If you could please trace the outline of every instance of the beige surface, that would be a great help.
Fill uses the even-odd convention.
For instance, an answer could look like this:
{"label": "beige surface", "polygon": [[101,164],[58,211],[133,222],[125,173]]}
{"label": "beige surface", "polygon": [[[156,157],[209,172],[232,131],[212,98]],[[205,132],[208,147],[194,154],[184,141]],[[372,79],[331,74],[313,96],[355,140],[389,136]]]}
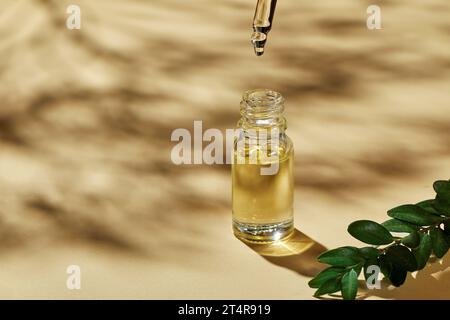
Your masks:
{"label": "beige surface", "polygon": [[[328,248],[357,243],[344,230],[353,219],[384,220],[386,210],[396,205],[426,199],[432,195],[432,181],[450,177],[450,23],[448,19],[450,4],[445,0],[382,1],[383,31],[368,31],[365,26],[365,9],[370,2],[357,0],[317,1],[280,0],[265,57],[255,58],[248,41],[255,0],[154,0],[148,1],[74,0],[82,9],[82,31],[65,30],[65,1],[0,0],[0,298],[265,298],[310,299],[313,292],[306,284],[316,267],[313,258],[321,248],[317,244],[299,254],[307,239],[299,235],[277,253],[296,253],[282,257],[260,256],[268,248],[250,248],[235,239],[230,232],[230,178],[228,166],[204,166],[176,167],[170,161],[170,133],[177,127],[192,128],[193,120],[204,120],[204,127],[232,128],[237,120],[241,93],[248,88],[265,87],[280,91],[287,98],[288,131],[296,147],[295,173],[296,189],[295,217],[297,229]],[[395,292],[385,289],[367,293],[368,298],[450,298],[450,259],[434,264]],[[65,268],[72,263],[82,267],[82,291],[67,291]]]}

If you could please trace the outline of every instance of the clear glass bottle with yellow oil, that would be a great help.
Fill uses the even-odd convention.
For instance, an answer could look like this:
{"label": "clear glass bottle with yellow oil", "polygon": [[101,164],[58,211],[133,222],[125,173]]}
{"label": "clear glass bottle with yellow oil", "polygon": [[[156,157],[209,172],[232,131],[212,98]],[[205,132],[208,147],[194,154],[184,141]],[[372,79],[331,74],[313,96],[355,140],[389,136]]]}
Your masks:
{"label": "clear glass bottle with yellow oil", "polygon": [[245,92],[241,104],[241,118],[238,123],[238,133],[234,142],[234,152],[232,168],[232,195],[233,229],[236,236],[243,240],[253,242],[272,242],[289,236],[293,231],[293,194],[294,190],[293,171],[293,143],[285,133],[286,121],[283,116],[284,106],[284,99],[281,94],[271,90],[263,89],[258,89]]}

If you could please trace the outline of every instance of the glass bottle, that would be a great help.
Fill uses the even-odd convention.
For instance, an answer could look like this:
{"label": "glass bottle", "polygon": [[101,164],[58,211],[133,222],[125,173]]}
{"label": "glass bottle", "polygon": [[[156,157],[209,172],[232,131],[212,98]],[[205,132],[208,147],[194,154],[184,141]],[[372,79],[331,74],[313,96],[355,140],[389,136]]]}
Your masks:
{"label": "glass bottle", "polygon": [[241,118],[238,123],[238,133],[234,142],[234,152],[232,168],[232,195],[233,229],[235,235],[240,239],[252,242],[272,242],[289,236],[293,231],[293,193],[294,189],[293,172],[293,143],[285,133],[286,121],[283,116],[284,106],[284,99],[280,93],[265,89],[258,89],[245,92],[241,104]]}

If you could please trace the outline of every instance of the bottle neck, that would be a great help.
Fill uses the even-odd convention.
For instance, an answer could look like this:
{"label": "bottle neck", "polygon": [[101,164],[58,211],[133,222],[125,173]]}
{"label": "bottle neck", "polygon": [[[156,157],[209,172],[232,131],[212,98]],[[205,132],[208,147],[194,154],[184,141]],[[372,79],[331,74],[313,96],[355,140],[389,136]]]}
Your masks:
{"label": "bottle neck", "polygon": [[286,121],[283,116],[284,106],[284,99],[280,93],[265,89],[256,89],[244,93],[240,108],[241,118],[239,122],[239,127],[245,130],[248,129],[269,129],[274,128],[278,129],[280,133],[284,133],[286,126]]}

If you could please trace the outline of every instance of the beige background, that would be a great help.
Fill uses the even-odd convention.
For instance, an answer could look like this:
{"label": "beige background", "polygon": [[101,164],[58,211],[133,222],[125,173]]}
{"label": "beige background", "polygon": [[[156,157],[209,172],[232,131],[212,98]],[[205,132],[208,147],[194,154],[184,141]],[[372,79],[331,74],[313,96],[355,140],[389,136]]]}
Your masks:
{"label": "beige background", "polygon": [[[313,259],[322,249],[351,244],[360,245],[346,233],[347,224],[356,219],[386,220],[386,210],[397,205],[431,198],[433,180],[450,178],[450,20],[450,4],[445,0],[376,1],[344,0],[305,1],[280,0],[265,56],[256,59],[249,44],[250,26],[256,0],[149,0],[80,0],[74,1],[0,0],[0,298],[184,298],[230,298],[311,299],[313,292],[306,284],[318,268]],[[193,120],[203,120],[204,128],[233,128],[239,116],[239,103],[243,90],[265,87],[280,91],[287,100],[288,132],[295,144],[295,222],[298,232],[294,239],[275,248],[250,248],[233,237],[230,226],[230,175],[228,166],[174,166],[170,160],[170,133],[176,128],[192,128]],[[363,298],[450,298],[450,259],[434,263],[400,289],[370,291]],[[370,32],[366,27],[366,7],[374,2],[382,6],[383,30]],[[68,31],[65,26],[67,4],[76,2],[82,9],[82,31]],[[66,267],[72,263],[82,267],[82,291],[66,290]]]}

